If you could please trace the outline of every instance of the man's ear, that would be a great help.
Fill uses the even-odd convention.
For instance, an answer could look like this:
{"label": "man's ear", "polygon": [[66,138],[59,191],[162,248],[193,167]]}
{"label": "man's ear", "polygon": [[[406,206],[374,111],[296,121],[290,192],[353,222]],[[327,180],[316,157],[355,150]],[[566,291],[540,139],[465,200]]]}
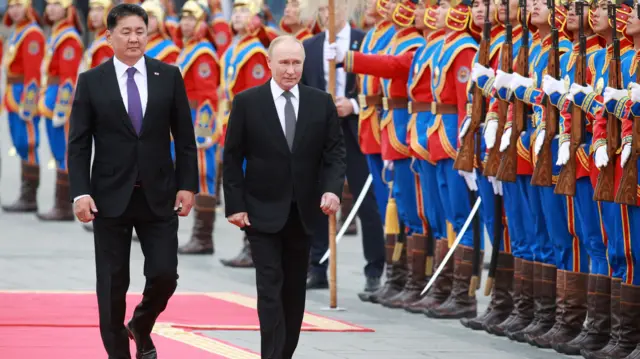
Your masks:
{"label": "man's ear", "polygon": [[108,44],[112,46],[112,34],[110,30],[107,30],[105,34],[106,34],[106,39],[108,43]]}

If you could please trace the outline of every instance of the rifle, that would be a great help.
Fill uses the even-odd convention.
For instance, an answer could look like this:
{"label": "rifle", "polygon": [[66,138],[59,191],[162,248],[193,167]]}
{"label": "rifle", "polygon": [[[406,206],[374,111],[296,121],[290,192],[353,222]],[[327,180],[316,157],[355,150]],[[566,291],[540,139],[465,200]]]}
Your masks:
{"label": "rifle", "polygon": [[[476,84],[473,89],[472,107],[471,120],[467,132],[461,141],[454,165],[455,169],[467,172],[472,172],[474,168],[475,158],[475,147],[474,142],[476,138],[475,134],[478,130],[480,123],[484,123],[486,116],[486,100],[483,96],[481,88]],[[491,24],[489,18],[489,0],[484,0],[486,11],[486,15],[484,21],[483,33],[479,48],[478,63],[486,67],[490,66],[490,60]]]}
{"label": "rifle", "polygon": [[[616,163],[615,158],[617,150],[620,145],[620,126],[619,121],[613,114],[607,113],[607,150],[609,158],[609,163],[599,172],[597,180],[597,184],[594,190],[593,201],[602,201],[613,202],[615,198],[615,169]],[[608,82],[609,87],[617,89],[621,89],[620,54],[620,43],[617,34],[617,23],[616,16],[617,4],[612,0],[608,5],[610,23],[612,23],[613,55],[609,65]]]}
{"label": "rifle", "polygon": [[[512,73],[513,69],[513,53],[512,26],[509,19],[509,5],[508,0],[502,0],[502,3],[505,8],[505,41],[501,48],[501,71],[508,73]],[[483,173],[486,176],[496,176],[500,163],[502,155],[499,149],[499,143],[493,146],[487,155]],[[498,101],[498,123],[496,135],[496,139],[500,139],[502,136],[506,122],[508,111],[508,102],[502,101]]]}
{"label": "rifle", "polygon": [[[559,174],[554,193],[569,196],[575,196],[576,190],[577,156],[577,152],[584,140],[583,138],[586,131],[586,116],[579,106],[572,104],[571,118],[570,143],[570,156],[568,162],[564,165]],[[576,62],[575,76],[574,77],[575,82],[583,86],[586,86],[586,37],[583,26],[584,18],[584,0],[576,0],[574,3],[576,13],[579,18],[579,53]]]}
{"label": "rifle", "polygon": [[[481,272],[483,264],[483,257],[481,251],[481,242],[483,239],[480,222],[480,215],[475,215],[472,223],[473,237],[473,249],[474,249],[472,261],[472,274],[468,294],[471,297],[475,297],[476,290],[480,288],[480,284]],[[476,144],[475,153],[478,159],[480,158],[481,141],[480,136],[480,132],[478,132],[473,136],[477,136],[474,143]],[[469,196],[471,208],[476,203],[478,193],[469,191]]]}
{"label": "rifle", "polygon": [[[535,186],[543,186],[547,187],[552,186],[552,169],[553,169],[551,145],[555,136],[559,131],[559,111],[546,96],[545,101],[546,125],[544,142],[538,157],[531,180],[531,184]],[[556,10],[554,0],[547,0],[547,6],[550,10],[552,19],[551,24],[551,29],[552,45],[549,51],[548,64],[548,74],[556,79],[559,79],[559,34],[556,25]]]}
{"label": "rifle", "polygon": [[[498,170],[497,178],[504,182],[515,182],[517,174],[517,145],[521,132],[527,129],[528,109],[527,104],[515,98],[514,105],[514,113],[512,127],[512,131],[510,139],[510,144],[504,153]],[[521,13],[522,42],[517,59],[517,71],[521,76],[528,77],[529,37],[529,30],[527,24],[526,5],[526,0],[519,0],[519,5]]]}
{"label": "rifle", "polygon": [[495,200],[494,209],[494,222],[492,244],[492,250],[488,273],[488,276],[485,287],[484,295],[489,296],[492,290],[495,276],[497,269],[498,260],[500,252],[500,245],[502,241],[503,231],[503,205],[502,196],[495,195],[494,200]]}
{"label": "rifle", "polygon": [[[638,169],[638,164],[637,164],[640,154],[640,126],[638,123],[639,117],[633,118],[632,131],[631,155],[624,167],[618,191],[615,200],[616,203],[634,206],[638,205],[637,204]],[[636,69],[636,81],[640,81],[640,65]],[[640,10],[640,4],[636,7]],[[637,16],[640,18],[640,11]]]}

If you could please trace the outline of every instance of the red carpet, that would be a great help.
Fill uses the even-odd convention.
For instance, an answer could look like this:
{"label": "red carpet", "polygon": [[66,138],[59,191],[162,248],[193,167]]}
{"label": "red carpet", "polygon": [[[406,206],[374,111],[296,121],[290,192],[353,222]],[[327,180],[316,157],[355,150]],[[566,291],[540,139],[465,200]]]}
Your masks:
{"label": "red carpet", "polygon": [[[98,326],[98,314],[96,293],[13,292],[0,292],[0,327],[11,327],[16,326],[85,328]],[[259,325],[254,298],[231,293],[217,293],[197,294],[176,293],[171,299],[167,308],[158,319],[158,323],[169,323],[175,328],[213,330],[259,330]],[[304,331],[369,332],[373,330],[309,313],[306,313],[303,325]],[[142,296],[133,294],[127,297],[127,321]]]}
{"label": "red carpet", "polygon": [[[105,358],[106,354],[101,341],[98,328],[62,328],[40,327],[0,327],[0,354],[3,359],[34,359],[38,358],[67,359]],[[259,359],[259,355],[230,345],[226,343],[189,333],[183,333],[194,340],[185,342],[168,338],[164,336],[153,334],[153,340],[161,356],[167,358],[210,359],[234,358],[252,358]],[[135,354],[135,346],[131,341],[131,354]],[[176,338],[181,339],[179,333]]]}

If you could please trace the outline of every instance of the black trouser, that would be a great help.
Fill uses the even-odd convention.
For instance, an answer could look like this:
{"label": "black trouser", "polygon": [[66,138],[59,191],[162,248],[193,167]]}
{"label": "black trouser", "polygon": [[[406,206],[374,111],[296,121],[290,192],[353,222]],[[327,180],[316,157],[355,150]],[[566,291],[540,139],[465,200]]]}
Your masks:
{"label": "black trouser", "polygon": [[[383,225],[372,187],[370,187],[357,213],[361,223],[362,231],[362,240],[364,256],[367,263],[364,268],[364,272],[367,277],[381,277],[384,269],[385,260],[384,231]],[[346,177],[355,202],[362,190],[370,172],[366,158],[360,149],[357,137],[357,120],[351,119],[344,119],[342,123],[347,159]],[[322,264],[318,263],[328,248],[328,219],[327,215],[320,215],[315,228],[310,255],[311,259],[311,271],[317,275],[326,277],[328,260]]]}
{"label": "black trouser", "polygon": [[115,218],[104,218],[99,216],[99,208],[94,223],[94,234],[99,315],[102,340],[110,359],[130,359],[129,341],[125,325],[126,295],[130,281],[130,252],[133,228],[136,229],[145,258],[144,271],[146,281],[142,300],[133,312],[132,325],[143,338],[150,335],[157,317],[165,309],[169,299],[176,289],[178,276],[177,272],[178,220],[177,215],[166,217],[156,217],[149,207],[144,194],[140,188],[135,188],[129,204],[122,216]]}
{"label": "black trouser", "polygon": [[310,237],[306,234],[302,225],[295,203],[291,208],[288,220],[282,230],[274,234],[263,233],[250,229],[246,230],[256,271],[256,280],[258,301],[257,306],[260,325],[261,339],[261,358],[266,359],[291,359],[298,343],[304,313],[306,294],[306,278],[310,241]]}

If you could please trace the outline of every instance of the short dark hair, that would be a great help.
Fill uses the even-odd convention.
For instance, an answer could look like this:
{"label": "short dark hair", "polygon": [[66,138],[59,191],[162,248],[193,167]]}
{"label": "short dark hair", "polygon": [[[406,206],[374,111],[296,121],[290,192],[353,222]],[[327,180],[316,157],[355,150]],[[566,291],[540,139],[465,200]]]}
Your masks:
{"label": "short dark hair", "polygon": [[107,16],[107,30],[112,31],[117,25],[119,20],[125,17],[132,16],[137,16],[143,19],[144,23],[148,26],[148,15],[146,11],[140,6],[136,4],[121,3],[110,10]]}

